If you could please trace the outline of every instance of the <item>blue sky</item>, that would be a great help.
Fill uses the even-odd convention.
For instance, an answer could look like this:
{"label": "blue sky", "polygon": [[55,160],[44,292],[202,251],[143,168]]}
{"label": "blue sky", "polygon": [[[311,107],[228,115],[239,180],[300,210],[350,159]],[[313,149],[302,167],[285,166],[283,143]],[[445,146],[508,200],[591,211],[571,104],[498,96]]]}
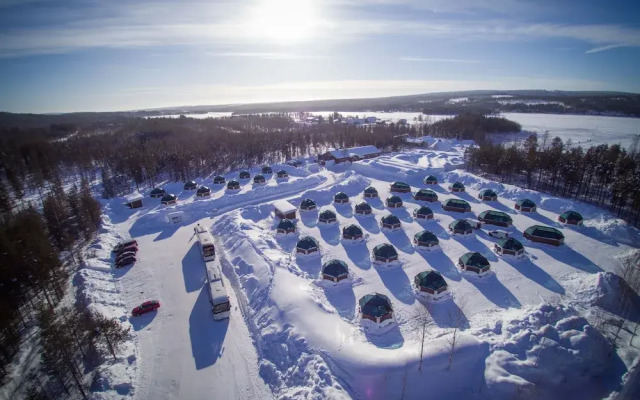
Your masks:
{"label": "blue sky", "polygon": [[244,103],[252,102],[383,96],[474,89],[531,89],[640,91],[640,1],[615,1],[421,0],[308,0],[202,1],[0,0],[0,111],[27,112],[106,111],[189,105]]}

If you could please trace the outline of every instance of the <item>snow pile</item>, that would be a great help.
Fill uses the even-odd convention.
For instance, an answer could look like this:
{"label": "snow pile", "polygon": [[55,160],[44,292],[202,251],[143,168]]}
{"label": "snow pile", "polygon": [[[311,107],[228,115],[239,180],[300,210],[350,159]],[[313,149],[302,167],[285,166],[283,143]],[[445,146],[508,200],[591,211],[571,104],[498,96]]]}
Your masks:
{"label": "snow pile", "polygon": [[510,321],[503,327],[503,340],[494,346],[486,362],[485,379],[492,398],[574,398],[576,393],[589,394],[588,398],[601,398],[604,393],[599,378],[607,368],[609,346],[604,337],[573,309],[562,306],[542,305],[524,318]]}
{"label": "snow pile", "polygon": [[[103,223],[99,237],[87,250],[85,254],[85,262],[76,274],[73,281],[76,291],[76,297],[78,301],[84,304],[91,313],[99,313],[107,317],[119,319],[125,327],[130,326],[128,319],[128,313],[122,298],[118,281],[124,270],[116,271],[111,268],[111,250],[115,244],[121,240],[115,230],[114,226],[107,216],[103,216]],[[135,385],[137,370],[137,351],[133,336],[119,348],[117,360],[108,357],[97,372],[92,383],[92,399],[103,400],[129,398],[135,395]]]}
{"label": "snow pile", "polygon": [[435,143],[430,146],[431,149],[437,151],[452,151],[452,146],[450,142],[446,140],[437,140]]}
{"label": "snow pile", "polygon": [[[614,314],[623,316],[631,320],[636,320],[640,312],[640,297],[632,291],[628,284],[622,277],[610,272],[604,272],[596,274],[595,287],[592,288],[591,297],[591,303],[600,307]],[[630,295],[623,299],[621,296],[622,293],[627,293]],[[625,303],[623,308],[623,302]]]}

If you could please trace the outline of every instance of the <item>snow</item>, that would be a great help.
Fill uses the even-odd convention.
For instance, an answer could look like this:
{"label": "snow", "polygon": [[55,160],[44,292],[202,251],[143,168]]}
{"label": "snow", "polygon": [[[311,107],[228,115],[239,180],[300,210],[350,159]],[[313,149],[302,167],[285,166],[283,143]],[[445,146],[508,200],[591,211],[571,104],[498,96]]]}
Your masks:
{"label": "snow", "polygon": [[284,200],[278,200],[273,202],[274,208],[285,214],[292,212],[297,210],[297,208],[289,202]]}
{"label": "snow", "polygon": [[640,132],[640,118],[580,115],[566,115],[523,113],[503,113],[501,116],[519,123],[525,131],[537,132],[539,144],[542,144],[542,137],[545,132],[549,131],[549,144],[554,137],[558,136],[566,143],[568,139],[572,140],[573,144],[588,147],[603,144],[613,145],[619,142],[625,149],[630,147],[634,136]]}
{"label": "snow", "polygon": [[[114,201],[104,203],[108,223],[78,279],[84,302],[133,326],[132,342],[96,382],[101,398],[118,398],[118,389],[135,398],[252,398],[313,399],[424,398],[426,393],[435,398],[511,399],[516,398],[602,398],[617,390],[639,354],[628,345],[610,357],[604,339],[589,322],[588,310],[598,307],[615,311],[619,257],[640,247],[639,231],[597,207],[490,181],[460,170],[465,143],[443,141],[447,150],[420,149],[385,155],[348,165],[314,166],[291,169],[292,179],[286,183],[270,179],[265,187],[245,183],[237,194],[216,190],[209,199],[195,199],[193,193],[181,192],[180,183],[167,182],[164,187],[178,194],[178,205],[164,209],[152,200],[133,213]],[[434,220],[414,220],[410,212],[424,203],[413,200],[411,194],[399,194],[406,206],[394,210],[383,207],[392,181],[405,181],[415,189],[425,187],[422,181],[429,173],[437,176],[439,185],[428,186],[437,192],[440,202],[453,197],[470,202],[474,216],[487,209],[497,209],[511,214],[514,226],[505,230],[525,244],[525,258],[497,257],[492,249],[496,239],[479,229],[470,238],[451,237],[446,226],[460,215],[443,211],[439,203],[429,203],[435,214]],[[210,229],[216,241],[216,253],[232,306],[230,320],[213,321],[204,286],[206,270],[192,232],[197,223]],[[312,198],[321,209],[335,210],[339,224],[317,224],[318,210],[301,213],[294,235],[275,235],[274,205],[283,200],[295,208],[305,198]],[[382,328],[360,319],[356,302],[364,295],[376,292],[389,296],[395,317]],[[415,293],[412,277],[428,268],[441,272],[449,286],[449,293],[437,302]],[[139,241],[139,262],[122,270],[110,269],[110,246],[129,235]],[[534,223],[554,226],[564,232],[566,244],[557,248],[523,241],[522,232]],[[481,278],[472,273],[461,273],[456,265],[459,257],[469,251],[480,251],[491,263],[491,273]],[[347,262],[350,278],[336,285],[320,280],[322,262],[333,258]],[[437,234],[440,244],[438,251],[417,251],[410,238],[424,228]],[[372,247],[390,242],[399,253],[399,260],[389,265],[371,262]],[[381,198],[365,200],[374,208],[371,216],[355,216],[352,205],[364,200],[362,191],[370,185],[377,189]],[[127,311],[142,301],[155,298],[163,304],[157,313],[133,319]],[[319,241],[319,254],[303,257],[294,253],[298,238],[308,235]],[[586,217],[583,228],[557,224],[557,214],[571,207]],[[433,321],[426,335],[422,368],[419,372],[421,316],[428,305]],[[341,239],[341,227],[353,223],[363,228],[364,240],[351,243]],[[513,208],[515,200],[526,197],[538,203],[538,213],[518,213]],[[390,231],[380,229],[379,219],[391,212],[401,220],[402,229]],[[459,326],[458,343],[450,370],[447,346],[454,326]],[[479,189],[490,188],[498,192],[498,201],[487,204],[476,200]],[[169,226],[163,219],[168,212],[184,211],[184,221]],[[458,180],[467,186],[467,193],[450,193],[444,188]],[[350,204],[333,204],[333,194],[343,190],[350,198]]]}
{"label": "snow", "polygon": [[143,195],[138,192],[135,192],[131,194],[126,196],[125,195],[125,200],[127,203],[132,202],[139,200],[143,200]]}

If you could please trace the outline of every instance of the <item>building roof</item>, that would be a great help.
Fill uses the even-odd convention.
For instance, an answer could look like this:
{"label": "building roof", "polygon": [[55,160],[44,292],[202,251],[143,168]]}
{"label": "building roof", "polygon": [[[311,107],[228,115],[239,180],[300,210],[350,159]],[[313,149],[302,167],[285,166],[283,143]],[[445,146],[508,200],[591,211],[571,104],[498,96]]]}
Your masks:
{"label": "building roof", "polygon": [[453,188],[459,188],[463,189],[466,187],[460,182],[455,182],[450,186]]}
{"label": "building roof", "polygon": [[393,245],[386,243],[385,244],[381,244],[374,247],[373,251],[374,255],[383,257],[388,258],[399,255]]}
{"label": "building roof", "polygon": [[460,257],[460,261],[464,264],[468,266],[474,266],[472,267],[482,268],[490,265],[489,261],[481,254],[477,252],[469,252]]}
{"label": "building roof", "polygon": [[562,232],[555,228],[541,225],[533,225],[525,230],[525,233],[529,234],[529,235],[541,237],[549,239],[555,239],[557,240],[565,238]]}
{"label": "building roof", "polygon": [[301,207],[306,208],[308,208],[312,206],[316,206],[316,204],[312,199],[306,198],[301,203]]}
{"label": "building roof", "polygon": [[387,203],[394,203],[392,204],[402,203],[402,199],[399,196],[395,195],[391,195],[393,196],[389,196],[386,200]]}
{"label": "building roof", "polygon": [[184,187],[184,188],[191,187],[196,187],[197,185],[198,184],[194,181],[187,181],[189,182],[185,182]]}
{"label": "building roof", "polygon": [[162,188],[155,188],[151,190],[150,194],[155,194],[153,195],[160,194],[164,194],[165,192],[166,191]]}
{"label": "building roof", "polygon": [[203,185],[198,188],[197,193],[207,193],[211,191],[212,190],[208,187]]}
{"label": "building roof", "polygon": [[490,189],[482,189],[479,193],[479,195],[489,197],[497,197],[497,193],[494,190]]}
{"label": "building roof", "polygon": [[231,180],[227,182],[227,186],[240,186],[240,183],[238,181],[234,180]]}
{"label": "building roof", "polygon": [[470,204],[466,201],[461,199],[450,198],[452,199],[447,199],[443,204],[443,206],[445,206],[457,208],[470,208]]}
{"label": "building roof", "polygon": [[431,175],[427,176],[424,180],[426,182],[436,182],[438,181],[437,177],[433,175]]}
{"label": "building roof", "polygon": [[284,200],[277,200],[272,203],[275,209],[284,214],[285,214],[296,211],[296,207],[288,201]]}
{"label": "building roof", "polygon": [[176,200],[177,198],[174,194],[170,194],[166,193],[161,199],[161,201],[165,202],[168,201]]}
{"label": "building roof", "polygon": [[355,210],[360,211],[371,211],[372,209],[372,208],[368,203],[363,201],[357,204],[356,203]]}
{"label": "building roof", "polygon": [[435,234],[429,231],[425,230],[419,232],[414,235],[414,239],[420,242],[434,244],[439,244],[439,240]]}
{"label": "building roof", "polygon": [[566,220],[577,221],[582,221],[583,219],[582,215],[579,213],[575,211],[571,210],[567,211],[566,211],[560,215],[560,217]]}
{"label": "building roof", "polygon": [[269,166],[266,166],[262,167],[261,171],[266,174],[267,173],[272,173],[272,168]]}
{"label": "building roof", "polygon": [[334,199],[347,199],[349,198],[347,194],[343,192],[339,192],[334,195]]}
{"label": "building roof", "polygon": [[425,206],[421,206],[421,207],[415,210],[415,214],[418,215],[433,215],[433,212],[429,207]]}
{"label": "building roof", "polygon": [[436,197],[437,199],[437,195],[433,190],[427,189],[421,189],[417,191],[414,196],[417,197],[427,197],[431,198]]}
{"label": "building roof", "polygon": [[318,218],[321,219],[335,219],[337,218],[336,213],[330,210],[324,210],[319,214]]}
{"label": "building roof", "polygon": [[242,176],[250,176],[250,172],[246,170],[244,170],[240,172],[239,175]]}
{"label": "building roof", "polygon": [[362,229],[358,226],[354,224],[352,224],[347,226],[342,229],[343,235],[354,236],[358,235],[362,235],[363,233]]}
{"label": "building roof", "polygon": [[374,187],[370,186],[364,189],[364,193],[371,194],[375,193],[376,194],[378,193],[376,189]]}
{"label": "building roof", "polygon": [[309,236],[305,236],[299,240],[296,247],[299,248],[307,250],[314,248],[319,248],[317,240]]}
{"label": "building roof", "polygon": [[288,175],[288,172],[285,170],[279,170],[278,172],[277,170],[277,175],[281,176],[282,175]]}
{"label": "building roof", "polygon": [[516,204],[522,207],[527,207],[529,208],[536,207],[536,203],[529,199],[521,199],[517,201]]}
{"label": "building roof", "polygon": [[511,216],[503,212],[494,210],[488,210],[481,212],[478,216],[478,218],[491,220],[492,221],[507,223],[511,223],[513,222]]}
{"label": "building roof", "polygon": [[396,188],[409,189],[410,187],[411,186],[406,183],[401,181],[396,181],[391,184],[391,187]]}
{"label": "building roof", "polygon": [[287,219],[282,219],[277,226],[277,230],[278,229],[286,230],[295,229],[295,225],[291,220]]}
{"label": "building roof", "polygon": [[381,221],[385,224],[392,224],[390,225],[400,224],[400,221],[398,217],[392,214],[388,214],[390,215],[383,216],[381,219]]}
{"label": "building roof", "polygon": [[346,158],[350,157],[357,156],[361,158],[370,155],[374,155],[382,152],[376,147],[371,145],[369,146],[365,146],[355,147],[343,149],[338,149],[329,151],[330,154],[336,158]]}
{"label": "building roof", "polygon": [[324,274],[335,277],[339,277],[344,275],[348,275],[348,268],[347,264],[343,261],[335,259],[333,259],[326,262],[322,265],[322,274]]}
{"label": "building roof", "polygon": [[524,249],[524,247],[521,242],[516,239],[512,237],[507,237],[509,238],[503,238],[498,240],[497,245],[502,248],[505,249],[509,250],[518,251]]}
{"label": "building roof", "polygon": [[390,300],[387,296],[378,293],[374,293],[363,296],[359,301],[359,305],[362,313],[368,315],[375,317],[381,317],[393,311]]}
{"label": "building roof", "polygon": [[214,182],[225,182],[225,177],[220,175],[216,175],[213,179]]}
{"label": "building roof", "polygon": [[461,230],[466,231],[471,230],[473,229],[469,222],[463,219],[453,220],[449,225],[449,228],[456,230]]}
{"label": "building roof", "polygon": [[417,285],[434,290],[437,290],[443,287],[447,287],[447,283],[442,276],[441,273],[433,270],[428,270],[422,272],[418,274],[414,277],[414,281]]}
{"label": "building roof", "polygon": [[126,196],[125,197],[125,201],[128,203],[134,202],[139,200],[143,200],[144,196],[138,192],[135,192],[131,194]]}

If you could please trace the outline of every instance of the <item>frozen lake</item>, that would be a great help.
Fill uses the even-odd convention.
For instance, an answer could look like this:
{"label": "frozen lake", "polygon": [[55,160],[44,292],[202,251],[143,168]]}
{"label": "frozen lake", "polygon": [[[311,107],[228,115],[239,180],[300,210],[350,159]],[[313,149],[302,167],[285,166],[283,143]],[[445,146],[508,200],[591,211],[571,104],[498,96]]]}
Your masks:
{"label": "frozen lake", "polygon": [[523,130],[537,132],[540,143],[545,132],[549,132],[550,140],[556,136],[561,138],[566,143],[570,138],[574,145],[580,145],[584,147],[603,144],[619,144],[625,148],[629,148],[635,135],[640,134],[640,118],[611,117],[606,116],[572,115],[516,113],[502,113],[503,117],[521,124]]}

